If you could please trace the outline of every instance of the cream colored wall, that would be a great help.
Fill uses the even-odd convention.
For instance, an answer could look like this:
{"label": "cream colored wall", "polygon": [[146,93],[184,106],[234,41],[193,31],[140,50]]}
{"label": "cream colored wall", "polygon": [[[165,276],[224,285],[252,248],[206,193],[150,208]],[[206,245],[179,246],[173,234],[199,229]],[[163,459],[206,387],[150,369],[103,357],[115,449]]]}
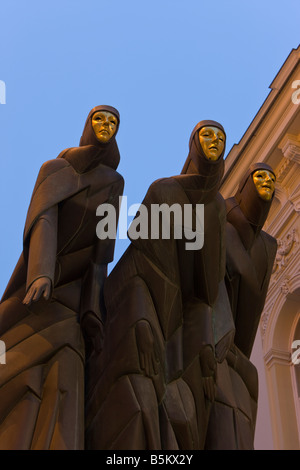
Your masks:
{"label": "cream colored wall", "polygon": [[265,365],[263,355],[261,334],[259,328],[255,341],[252,354],[250,359],[256,367],[258,372],[259,388],[259,396],[256,429],[254,444],[255,450],[274,450],[271,416],[265,370]]}
{"label": "cream colored wall", "polygon": [[[299,125],[299,134],[293,134],[286,132],[277,144],[281,152],[281,158],[276,167],[277,180],[276,187],[277,194],[273,210],[270,213],[266,226],[266,230],[277,238],[278,249],[264,310],[260,326],[261,330],[263,354],[264,358],[273,432],[274,448],[279,449],[300,449],[300,430],[299,401],[296,382],[294,378],[294,365],[291,361],[292,345],[295,330],[300,314],[300,246],[299,242],[300,226],[300,122]],[[299,115],[299,106],[294,105]],[[290,127],[297,122],[296,118]]]}

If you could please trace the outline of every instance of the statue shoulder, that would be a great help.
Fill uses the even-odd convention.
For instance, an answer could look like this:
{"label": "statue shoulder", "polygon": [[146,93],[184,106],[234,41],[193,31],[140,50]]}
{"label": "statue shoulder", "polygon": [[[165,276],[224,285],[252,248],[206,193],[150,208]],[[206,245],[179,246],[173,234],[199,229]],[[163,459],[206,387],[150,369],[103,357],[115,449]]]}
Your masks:
{"label": "statue shoulder", "polygon": [[274,253],[274,257],[275,256],[277,249],[277,242],[276,238],[266,232],[262,230],[261,233],[261,235],[266,245],[270,251],[270,252]]}
{"label": "statue shoulder", "polygon": [[225,220],[223,222],[225,225],[226,215],[226,205],[225,200],[221,194],[222,193],[218,192],[213,200],[216,207],[221,218]]}
{"label": "statue shoulder", "polygon": [[171,176],[167,178],[161,178],[154,181],[149,187],[143,202],[144,205],[153,204],[164,204],[162,203],[172,204],[174,197],[175,190],[178,185],[173,179]]}
{"label": "statue shoulder", "polygon": [[148,192],[157,193],[155,194],[162,195],[168,195],[171,188],[178,188],[179,186],[174,177],[164,177],[166,178],[161,178],[154,181],[150,186],[148,190]]}
{"label": "statue shoulder", "polygon": [[123,185],[124,186],[125,181],[123,177],[120,173],[115,170],[111,170],[114,172],[116,181],[118,181],[120,185]]}
{"label": "statue shoulder", "polygon": [[[59,158],[49,160],[43,163],[40,168],[32,194],[32,199],[42,185],[43,186],[46,181],[53,181],[53,177],[55,179],[57,174],[63,170],[70,168],[70,165],[65,159],[57,157]],[[61,156],[65,151],[60,154]]]}
{"label": "statue shoulder", "polygon": [[[42,179],[44,179],[49,176],[64,168],[69,167],[70,165],[65,159],[61,158],[57,157],[59,158],[49,160],[43,163],[40,169],[38,177]],[[65,150],[64,152],[61,153],[65,153]]]}

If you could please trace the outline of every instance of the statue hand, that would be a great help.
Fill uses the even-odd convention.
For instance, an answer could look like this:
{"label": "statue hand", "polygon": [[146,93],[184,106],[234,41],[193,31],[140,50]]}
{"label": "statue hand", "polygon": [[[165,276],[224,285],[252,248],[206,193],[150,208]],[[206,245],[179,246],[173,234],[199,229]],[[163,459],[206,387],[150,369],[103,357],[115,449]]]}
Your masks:
{"label": "statue hand", "polygon": [[23,300],[23,304],[28,305],[28,306],[33,302],[35,302],[39,300],[42,294],[46,301],[47,300],[49,299],[51,291],[51,280],[47,277],[40,277],[32,283],[26,294],[25,298]]}
{"label": "statue hand", "polygon": [[200,365],[202,373],[203,381],[204,393],[207,398],[212,402],[214,401],[215,397],[215,391],[216,369],[216,361],[213,350],[212,350],[211,346],[207,345],[200,351],[199,355]]}
{"label": "statue hand", "polygon": [[144,370],[146,375],[150,377],[156,375],[158,372],[158,360],[155,351],[155,342],[151,327],[149,323],[145,320],[137,321],[136,328],[136,336],[140,362],[141,369]]}
{"label": "statue hand", "polygon": [[104,333],[103,329],[104,329],[102,322],[93,311],[87,311],[83,316],[81,320],[81,326],[82,332],[85,342],[86,347],[88,354],[94,351],[98,353],[102,352],[103,347]]}

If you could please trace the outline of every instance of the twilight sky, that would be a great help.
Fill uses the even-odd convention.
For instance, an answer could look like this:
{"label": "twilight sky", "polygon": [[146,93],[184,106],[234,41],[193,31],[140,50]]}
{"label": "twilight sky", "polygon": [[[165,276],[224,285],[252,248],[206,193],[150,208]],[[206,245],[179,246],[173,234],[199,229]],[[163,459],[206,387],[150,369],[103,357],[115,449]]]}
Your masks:
{"label": "twilight sky", "polygon": [[[155,179],[179,173],[187,156],[190,133],[197,122],[203,119],[213,119],[222,123],[227,133],[226,155],[240,139],[269,93],[269,86],[291,50],[299,45],[299,28],[300,4],[298,0],[253,0],[244,3],[239,0],[216,0],[212,2],[200,0],[116,0],[112,2],[100,0],[53,0],[47,3],[36,0],[1,0],[0,59],[0,79],[6,83],[6,104],[0,104],[0,187],[1,220],[0,247],[1,253],[0,296],[4,290],[22,249],[22,235],[26,214],[32,191],[40,166],[44,161],[54,158],[65,148],[78,145],[85,120],[91,108],[99,104],[108,104],[117,107],[121,116],[121,124],[117,139],[121,155],[121,162],[118,170],[125,179],[125,192],[129,205],[141,202],[149,186]],[[119,259],[128,244],[127,240],[116,240],[115,262]]]}

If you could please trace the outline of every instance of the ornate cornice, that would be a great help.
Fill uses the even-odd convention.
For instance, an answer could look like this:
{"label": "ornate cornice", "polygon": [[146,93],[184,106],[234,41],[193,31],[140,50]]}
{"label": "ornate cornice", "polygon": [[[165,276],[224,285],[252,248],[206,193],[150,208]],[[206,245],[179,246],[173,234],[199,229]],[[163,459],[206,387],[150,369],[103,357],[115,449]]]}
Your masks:
{"label": "ornate cornice", "polygon": [[276,172],[277,179],[278,183],[281,183],[293,165],[293,163],[300,164],[300,137],[290,134],[286,134],[278,146],[281,150],[284,157],[284,159],[282,163]]}
{"label": "ornate cornice", "polygon": [[300,161],[300,137],[295,135],[290,134],[286,134],[279,144],[279,148],[281,149],[283,154],[286,159],[296,161],[299,165]]}

